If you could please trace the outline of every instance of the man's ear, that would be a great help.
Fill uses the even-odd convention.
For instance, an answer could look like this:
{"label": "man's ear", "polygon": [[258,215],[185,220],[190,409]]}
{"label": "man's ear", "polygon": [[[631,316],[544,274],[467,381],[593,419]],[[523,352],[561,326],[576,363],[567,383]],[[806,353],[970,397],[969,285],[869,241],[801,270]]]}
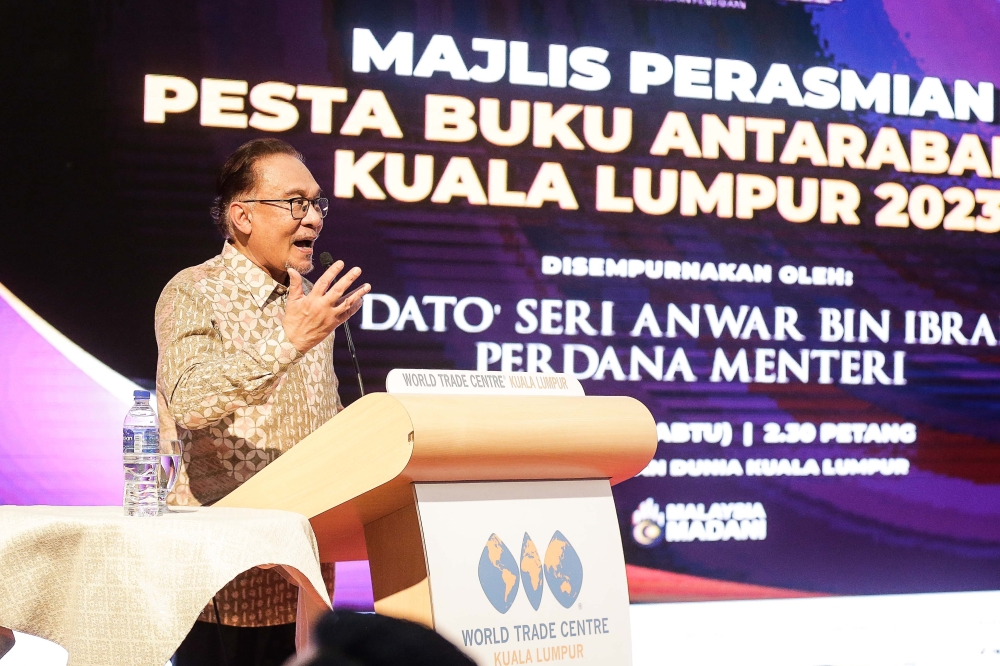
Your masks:
{"label": "man's ear", "polygon": [[252,221],[245,203],[235,202],[231,202],[228,210],[229,218],[234,230],[248,236],[251,234],[252,226]]}

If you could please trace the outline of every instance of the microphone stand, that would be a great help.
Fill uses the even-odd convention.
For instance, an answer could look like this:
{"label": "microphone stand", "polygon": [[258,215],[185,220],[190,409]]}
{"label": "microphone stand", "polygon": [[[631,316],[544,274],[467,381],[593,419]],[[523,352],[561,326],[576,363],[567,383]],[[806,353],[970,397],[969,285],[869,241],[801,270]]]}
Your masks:
{"label": "microphone stand", "polygon": [[359,387],[361,397],[364,397],[365,393],[359,364],[354,344],[351,333],[349,322],[345,321],[343,324],[349,351],[351,355],[353,362]]}
{"label": "microphone stand", "polygon": [[[360,393],[360,397],[364,397],[365,393],[358,360],[351,332],[350,326],[348,321],[344,321],[343,326],[345,333],[349,351],[352,358]],[[320,256],[320,261],[326,270],[334,263],[331,255],[327,252],[323,252]]]}

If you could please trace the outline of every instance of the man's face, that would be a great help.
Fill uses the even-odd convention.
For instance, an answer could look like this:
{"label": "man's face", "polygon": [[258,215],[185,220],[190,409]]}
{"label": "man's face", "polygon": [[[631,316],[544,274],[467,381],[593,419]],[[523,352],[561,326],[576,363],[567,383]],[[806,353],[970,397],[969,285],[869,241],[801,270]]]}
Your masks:
{"label": "man's face", "polygon": [[[258,203],[246,204],[252,220],[252,226],[246,245],[252,258],[274,278],[282,282],[286,274],[286,267],[292,267],[303,275],[313,270],[313,251],[315,243],[323,227],[323,219],[314,206],[310,206],[308,214],[301,220],[293,219],[288,203]],[[313,199],[321,195],[320,187],[304,164],[291,155],[273,155],[256,162],[258,185],[255,191],[244,199],[287,199],[298,197]]]}

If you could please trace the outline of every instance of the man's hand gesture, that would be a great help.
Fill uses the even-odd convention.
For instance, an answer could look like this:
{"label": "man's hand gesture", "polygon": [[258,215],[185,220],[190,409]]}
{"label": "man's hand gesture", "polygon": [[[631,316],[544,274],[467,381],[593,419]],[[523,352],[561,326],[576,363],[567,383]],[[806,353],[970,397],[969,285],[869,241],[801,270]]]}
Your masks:
{"label": "man's hand gesture", "polygon": [[347,293],[348,289],[361,274],[361,268],[354,267],[333,284],[334,280],[344,267],[344,262],[338,260],[328,268],[316,282],[308,295],[304,294],[302,276],[290,266],[287,270],[289,277],[289,289],[283,326],[286,336],[299,352],[304,354],[325,339],[334,329],[352,316],[362,306],[362,297],[372,289],[367,283]]}

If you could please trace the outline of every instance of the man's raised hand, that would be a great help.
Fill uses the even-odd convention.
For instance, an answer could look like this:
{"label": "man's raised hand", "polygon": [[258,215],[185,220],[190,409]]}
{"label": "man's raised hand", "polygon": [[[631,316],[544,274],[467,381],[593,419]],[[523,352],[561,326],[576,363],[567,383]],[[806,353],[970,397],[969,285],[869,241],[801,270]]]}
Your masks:
{"label": "man's raised hand", "polygon": [[338,260],[328,268],[316,282],[308,295],[304,294],[302,277],[294,268],[288,267],[289,289],[283,326],[286,336],[299,352],[303,354],[321,342],[338,326],[360,309],[363,296],[372,290],[367,283],[349,292],[347,291],[362,272],[360,268],[354,267],[334,283],[337,276],[344,268],[344,263]]}

